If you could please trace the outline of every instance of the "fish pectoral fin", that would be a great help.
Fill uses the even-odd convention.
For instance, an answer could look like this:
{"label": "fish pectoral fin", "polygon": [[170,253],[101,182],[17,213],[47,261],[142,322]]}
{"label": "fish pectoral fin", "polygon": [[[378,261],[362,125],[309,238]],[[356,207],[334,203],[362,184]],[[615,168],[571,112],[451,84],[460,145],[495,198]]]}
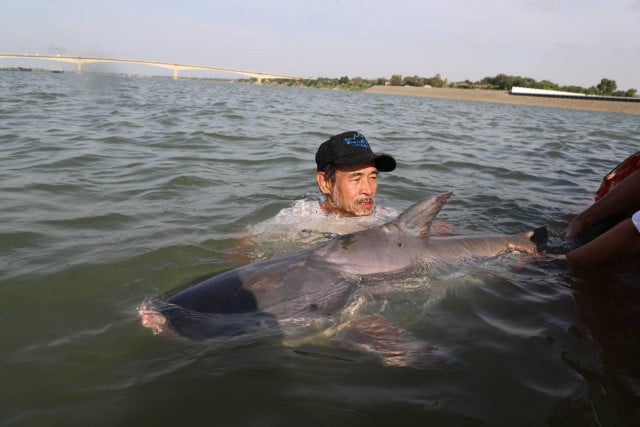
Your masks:
{"label": "fish pectoral fin", "polygon": [[360,352],[374,354],[381,358],[383,366],[410,367],[418,369],[450,369],[462,366],[461,362],[436,347],[430,346],[419,340],[408,331],[392,324],[381,315],[369,315],[353,319],[340,327],[333,340],[342,346]]}
{"label": "fish pectoral fin", "polygon": [[404,352],[412,348],[416,340],[411,333],[392,324],[383,317],[378,315],[370,315],[356,318],[342,325],[336,335],[338,341],[350,344],[351,348],[364,351],[382,354],[392,354]]}

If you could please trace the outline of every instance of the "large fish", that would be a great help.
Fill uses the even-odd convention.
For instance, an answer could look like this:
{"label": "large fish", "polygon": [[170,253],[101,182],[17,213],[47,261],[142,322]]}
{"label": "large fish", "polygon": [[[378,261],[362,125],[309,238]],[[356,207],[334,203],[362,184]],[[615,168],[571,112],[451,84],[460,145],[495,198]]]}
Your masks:
{"label": "large fish", "polygon": [[362,310],[369,296],[384,287],[384,278],[412,275],[444,261],[454,262],[483,257],[495,257],[510,251],[533,253],[546,237],[546,230],[542,228],[517,235],[465,237],[429,237],[430,224],[452,193],[441,193],[414,204],[392,221],[379,227],[338,237],[303,252],[254,263],[216,275],[163,297],[144,300],[138,309],[143,325],[154,331],[194,339],[235,336],[262,330],[274,331],[292,345],[310,341],[325,341],[353,350],[377,354],[385,365],[424,367],[445,367],[452,361],[446,354],[417,340],[407,331],[393,325],[380,315],[368,314]]}

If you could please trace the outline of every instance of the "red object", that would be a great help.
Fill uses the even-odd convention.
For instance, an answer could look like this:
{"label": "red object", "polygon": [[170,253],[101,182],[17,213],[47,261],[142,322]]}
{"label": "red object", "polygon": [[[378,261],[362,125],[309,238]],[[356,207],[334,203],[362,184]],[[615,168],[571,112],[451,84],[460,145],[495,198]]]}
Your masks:
{"label": "red object", "polygon": [[604,177],[601,185],[594,196],[596,201],[600,199],[618,184],[635,171],[640,170],[640,151],[633,154],[623,161]]}

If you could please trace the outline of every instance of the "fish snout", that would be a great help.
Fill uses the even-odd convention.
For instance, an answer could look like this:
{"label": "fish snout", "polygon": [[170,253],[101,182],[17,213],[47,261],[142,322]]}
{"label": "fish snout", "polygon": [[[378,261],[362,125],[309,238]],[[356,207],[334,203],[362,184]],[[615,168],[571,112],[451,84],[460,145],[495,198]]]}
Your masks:
{"label": "fish snout", "polygon": [[154,335],[162,334],[166,334],[170,335],[174,334],[173,330],[170,325],[168,320],[162,313],[155,309],[152,302],[144,299],[138,307],[137,312],[143,326],[151,329]]}

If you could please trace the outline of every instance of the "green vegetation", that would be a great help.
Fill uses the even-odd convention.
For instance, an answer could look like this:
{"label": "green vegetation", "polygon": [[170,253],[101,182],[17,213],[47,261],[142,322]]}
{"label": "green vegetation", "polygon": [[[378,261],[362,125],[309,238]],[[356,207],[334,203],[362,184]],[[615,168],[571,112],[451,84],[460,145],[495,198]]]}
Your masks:
{"label": "green vegetation", "polygon": [[504,74],[499,74],[494,77],[486,77],[479,81],[473,82],[469,80],[457,82],[449,82],[438,74],[432,77],[410,76],[403,76],[399,74],[395,74],[389,79],[382,77],[372,80],[359,77],[350,78],[346,76],[338,78],[325,78],[294,80],[273,80],[263,83],[277,85],[360,91],[365,90],[375,85],[406,86],[420,87],[427,86],[439,88],[445,87],[471,89],[509,90],[514,86],[539,89],[555,90],[593,95],[629,97],[634,97],[638,96],[636,89],[618,90],[615,80],[604,78],[597,85],[586,88],[578,86],[561,86],[547,80],[537,81],[529,77],[511,76]]}
{"label": "green vegetation", "polygon": [[509,90],[514,86],[518,86],[528,88],[555,90],[593,95],[612,96],[633,97],[637,96],[637,89],[630,89],[626,91],[617,90],[617,85],[615,81],[605,78],[601,79],[600,83],[595,86],[584,88],[577,86],[560,86],[554,83],[545,80],[538,82],[531,78],[515,76],[508,76],[504,74],[499,74],[494,77],[486,77],[478,83],[490,89]]}
{"label": "green vegetation", "polygon": [[298,86],[314,88],[347,90],[358,91],[362,91],[378,84],[384,85],[386,81],[385,78],[373,80],[364,79],[360,77],[349,78],[347,75],[339,78],[325,78],[294,80],[272,80],[263,83],[290,86]]}

